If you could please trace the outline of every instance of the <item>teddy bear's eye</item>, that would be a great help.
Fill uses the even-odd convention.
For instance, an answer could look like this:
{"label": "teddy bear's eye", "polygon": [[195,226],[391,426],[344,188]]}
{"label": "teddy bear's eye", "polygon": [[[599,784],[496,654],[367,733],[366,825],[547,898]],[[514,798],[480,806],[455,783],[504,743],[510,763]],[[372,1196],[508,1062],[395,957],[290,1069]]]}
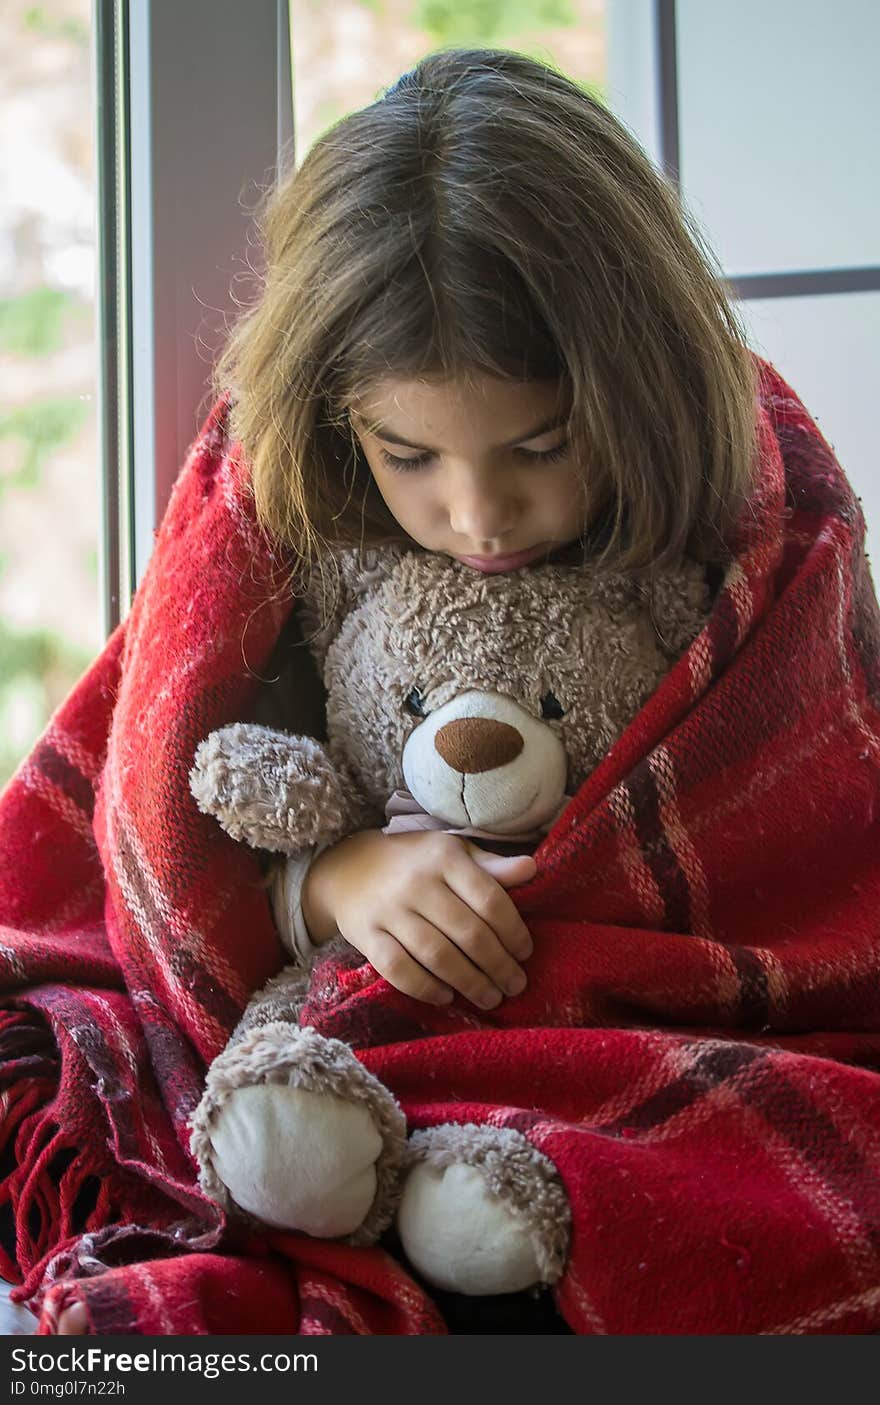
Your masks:
{"label": "teddy bear's eye", "polygon": [[548,691],[541,700],[542,716],[543,719],[558,719],[564,717],[564,711],[553,693]]}
{"label": "teddy bear's eye", "polygon": [[424,717],[427,715],[424,709],[424,700],[418,688],[413,688],[405,700],[405,706],[412,715],[420,717]]}

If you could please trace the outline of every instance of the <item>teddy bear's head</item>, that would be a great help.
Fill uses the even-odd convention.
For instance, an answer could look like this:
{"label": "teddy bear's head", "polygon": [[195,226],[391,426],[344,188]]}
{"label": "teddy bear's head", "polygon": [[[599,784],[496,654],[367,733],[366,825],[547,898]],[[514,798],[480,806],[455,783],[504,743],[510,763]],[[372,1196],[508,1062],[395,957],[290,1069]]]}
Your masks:
{"label": "teddy bear's head", "polygon": [[549,830],[567,801],[619,737],[703,626],[712,608],[703,566],[689,559],[644,581],[630,575],[600,576],[587,566],[550,562],[490,576],[440,555],[395,547],[341,551],[333,589],[303,588],[295,608],[326,689],[327,745],[295,730],[298,718],[283,716],[274,727],[251,721],[220,726],[198,745],[189,785],[199,808],[215,817],[231,836],[263,849],[293,853],[319,841],[330,843],[358,828],[384,825],[392,804],[419,809],[446,828],[479,831],[518,842]]}
{"label": "teddy bear's head", "polygon": [[379,814],[394,790],[408,789],[424,809],[450,827],[474,826],[502,834],[537,828],[559,810],[563,795],[574,792],[616,740],[704,624],[712,604],[702,565],[690,560],[645,582],[623,575],[601,578],[583,565],[543,564],[497,575],[482,574],[444,555],[377,547],[363,569],[353,553],[343,564],[344,589],[334,622],[310,642],[327,689],[327,749],[335,765],[346,769]]}

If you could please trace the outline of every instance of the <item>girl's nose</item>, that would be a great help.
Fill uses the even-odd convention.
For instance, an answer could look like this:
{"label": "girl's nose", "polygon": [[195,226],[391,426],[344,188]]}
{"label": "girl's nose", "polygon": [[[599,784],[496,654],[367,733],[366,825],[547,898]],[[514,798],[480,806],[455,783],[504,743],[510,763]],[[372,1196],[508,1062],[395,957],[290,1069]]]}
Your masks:
{"label": "girl's nose", "polygon": [[487,491],[485,486],[480,490],[462,488],[456,490],[449,508],[450,525],[454,534],[474,548],[487,546],[491,543],[500,543],[512,533],[514,514],[511,505],[498,495]]}

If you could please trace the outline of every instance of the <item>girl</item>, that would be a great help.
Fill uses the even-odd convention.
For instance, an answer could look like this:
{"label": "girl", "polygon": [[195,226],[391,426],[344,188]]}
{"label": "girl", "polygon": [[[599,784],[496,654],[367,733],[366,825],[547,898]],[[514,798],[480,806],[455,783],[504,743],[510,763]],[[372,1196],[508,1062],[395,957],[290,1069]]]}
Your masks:
{"label": "girl", "polygon": [[[672,190],[619,121],[575,82],[522,54],[485,49],[440,51],[424,58],[377,101],[345,118],[316,142],[294,176],[271,192],[262,225],[268,264],[261,298],[235,330],[214,372],[217,390],[233,389],[232,429],[250,460],[256,510],[264,528],[312,570],[332,570],[334,548],[395,543],[455,557],[477,572],[520,570],[550,557],[588,561],[592,570],[649,572],[691,554],[719,576],[730,557],[725,539],[752,487],[756,387],[753,361],[712,258]],[[274,907],[283,939],[304,955],[338,929],[392,985],[421,1000],[443,1002],[457,991],[485,1009],[523,990],[532,941],[507,889],[533,877],[534,859],[496,857],[453,835],[365,831],[274,875]],[[83,1331],[84,1314],[74,1307],[61,1318],[60,1333]]]}
{"label": "girl", "polygon": [[[234,334],[215,371],[216,387],[235,387],[233,429],[251,456],[257,510],[268,531],[322,571],[336,545],[398,543],[454,557],[479,572],[513,570],[568,553],[598,569],[648,571],[687,554],[718,563],[726,560],[724,537],[751,484],[755,392],[751,357],[708,254],[674,194],[619,122],[571,79],[520,54],[490,49],[429,54],[374,104],[346,118],[315,144],[291,180],[271,194],[263,227],[269,268],[262,299]],[[274,881],[274,909],[285,943],[304,958],[338,929],[390,983],[420,1000],[449,1001],[457,990],[485,1009],[524,989],[530,938],[505,888],[532,878],[531,858],[500,859],[452,836],[366,832],[282,866]]]}

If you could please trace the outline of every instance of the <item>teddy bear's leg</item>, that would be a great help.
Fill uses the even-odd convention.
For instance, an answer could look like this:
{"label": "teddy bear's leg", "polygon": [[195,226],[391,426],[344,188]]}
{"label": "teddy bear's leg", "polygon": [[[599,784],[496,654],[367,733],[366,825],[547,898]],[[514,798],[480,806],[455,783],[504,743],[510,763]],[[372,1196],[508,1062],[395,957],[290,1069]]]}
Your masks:
{"label": "teddy bear's leg", "polygon": [[396,1221],[404,1251],[415,1268],[436,1288],[475,1296],[519,1291],[540,1284],[552,1284],[560,1277],[569,1252],[570,1210],[567,1194],[553,1165],[525,1137],[512,1129],[472,1124],[447,1124],[413,1133],[409,1144],[412,1167],[404,1183]]}
{"label": "teddy bear's leg", "polygon": [[274,1227],[294,1229],[318,1237],[345,1237],[353,1244],[371,1244],[392,1220],[407,1152],[405,1117],[390,1092],[360,1063],[346,1044],[283,1019],[253,1027],[225,1049],[209,1068],[204,1095],[192,1119],[191,1147],[199,1163],[202,1189],[225,1208]]}

